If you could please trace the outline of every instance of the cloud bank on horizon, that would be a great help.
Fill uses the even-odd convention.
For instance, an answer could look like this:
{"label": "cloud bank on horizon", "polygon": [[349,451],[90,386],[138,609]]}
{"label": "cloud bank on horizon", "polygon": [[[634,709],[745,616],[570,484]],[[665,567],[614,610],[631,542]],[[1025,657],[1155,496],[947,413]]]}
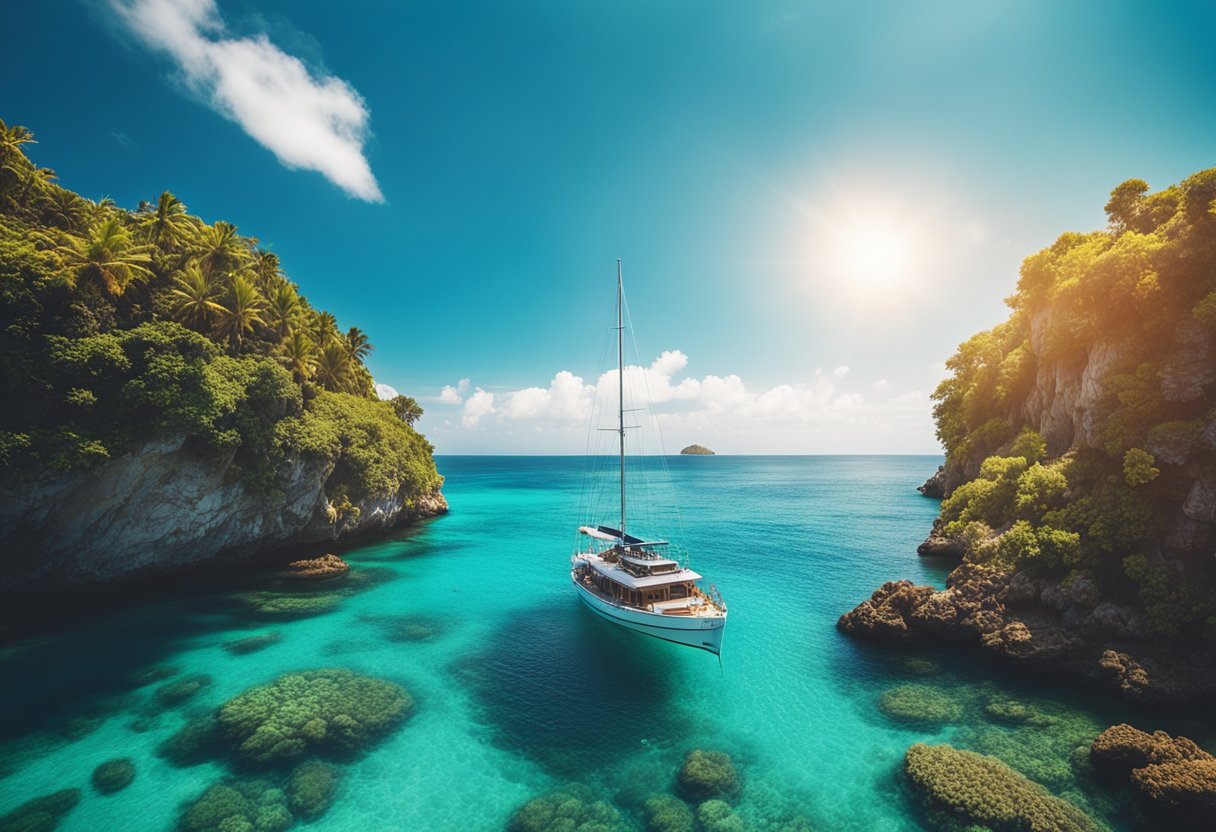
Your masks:
{"label": "cloud bank on horizon", "polygon": [[[642,442],[643,452],[658,452],[656,440],[661,434],[665,452],[672,453],[695,441],[726,453],[935,453],[939,450],[926,439],[933,436],[929,395],[917,389],[896,393],[887,379],[845,385],[851,369],[843,364],[829,371],[817,370],[802,380],[761,389],[750,389],[738,375],[693,377],[685,374],[689,358],[680,350],[666,350],[646,366],[625,366],[626,400],[637,406],[650,402],[657,427],[646,438],[632,433],[630,442]],[[583,453],[598,446],[588,429],[616,424],[618,371],[612,368],[590,383],[567,369],[556,372],[546,385],[496,391],[472,384],[469,378],[443,388],[438,396],[423,400],[427,410],[422,428],[440,453]]]}
{"label": "cloud bank on horizon", "polygon": [[121,22],[148,46],[173,58],[187,87],[220,114],[237,123],[251,137],[271,151],[287,168],[317,171],[352,197],[372,202],[382,202],[384,198],[364,152],[370,115],[364,99],[346,81],[331,75],[312,73],[301,60],[280,50],[265,34],[252,37],[229,37],[214,0],[108,0]]}

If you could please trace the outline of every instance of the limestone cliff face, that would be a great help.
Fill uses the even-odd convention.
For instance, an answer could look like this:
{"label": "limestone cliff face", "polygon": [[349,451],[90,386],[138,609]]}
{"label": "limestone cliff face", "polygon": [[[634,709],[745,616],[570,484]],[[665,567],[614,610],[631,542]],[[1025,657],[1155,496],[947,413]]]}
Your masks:
{"label": "limestone cliff face", "polygon": [[290,459],[278,468],[275,485],[265,493],[254,493],[235,473],[230,461],[203,457],[190,450],[181,436],[148,442],[133,452],[115,458],[81,475],[69,475],[27,484],[6,484],[0,491],[0,535],[5,555],[0,561],[0,595],[102,584],[212,563],[256,557],[281,548],[336,539],[442,513],[448,505],[439,491],[417,497],[401,493],[363,501],[340,517],[325,495],[324,486],[334,463],[318,459]]}

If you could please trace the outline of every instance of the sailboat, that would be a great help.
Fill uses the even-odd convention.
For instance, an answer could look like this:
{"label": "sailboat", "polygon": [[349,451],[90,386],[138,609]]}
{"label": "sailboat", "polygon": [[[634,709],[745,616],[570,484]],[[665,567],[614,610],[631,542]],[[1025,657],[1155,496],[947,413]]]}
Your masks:
{"label": "sailboat", "polygon": [[581,601],[596,614],[619,626],[653,637],[704,650],[720,656],[728,608],[714,585],[707,593],[697,584],[703,577],[669,555],[669,543],[665,540],[641,537],[627,533],[625,444],[623,280],[619,258],[616,309],[617,317],[618,401],[616,429],[619,437],[620,512],[618,525],[580,525],[579,543],[571,559],[571,580]]}

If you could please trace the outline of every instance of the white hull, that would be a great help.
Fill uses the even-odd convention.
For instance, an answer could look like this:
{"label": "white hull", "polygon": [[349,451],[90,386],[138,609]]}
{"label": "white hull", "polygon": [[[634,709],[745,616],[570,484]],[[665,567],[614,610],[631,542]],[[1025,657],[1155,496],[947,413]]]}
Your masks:
{"label": "white hull", "polygon": [[675,643],[706,650],[716,655],[720,655],[726,615],[711,617],[683,616],[654,613],[612,603],[593,592],[572,576],[572,580],[581,600],[595,613],[611,622],[640,633]]}

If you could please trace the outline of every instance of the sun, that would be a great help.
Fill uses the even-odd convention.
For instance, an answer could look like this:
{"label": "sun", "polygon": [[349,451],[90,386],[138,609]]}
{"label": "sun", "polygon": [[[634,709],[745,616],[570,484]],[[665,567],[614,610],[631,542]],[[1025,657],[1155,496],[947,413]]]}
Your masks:
{"label": "sun", "polygon": [[835,242],[835,269],[840,277],[862,288],[890,288],[904,281],[910,270],[914,254],[910,233],[887,222],[879,221],[854,220],[847,227],[838,230]]}

